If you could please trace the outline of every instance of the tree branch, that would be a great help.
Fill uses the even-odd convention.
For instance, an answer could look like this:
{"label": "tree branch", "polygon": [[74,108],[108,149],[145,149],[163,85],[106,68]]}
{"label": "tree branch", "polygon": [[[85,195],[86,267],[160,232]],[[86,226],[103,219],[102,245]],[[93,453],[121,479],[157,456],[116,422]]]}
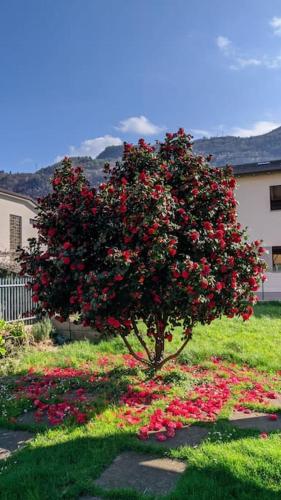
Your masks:
{"label": "tree branch", "polygon": [[122,338],[127,348],[133,357],[138,361],[147,366],[151,367],[151,363],[148,361],[147,361],[136,354],[125,336],[121,334],[121,338]]}
{"label": "tree branch", "polygon": [[185,340],[181,346],[175,353],[168,356],[164,359],[158,364],[157,369],[163,368],[162,367],[163,365],[169,361],[178,357],[178,356],[183,350],[187,344],[191,339],[192,338],[192,334],[190,334]]}
{"label": "tree branch", "polygon": [[145,351],[150,362],[152,361],[152,355],[149,350],[145,341],[139,332],[138,329],[136,322],[134,318],[132,318],[132,321],[134,332],[140,343],[143,347]]}

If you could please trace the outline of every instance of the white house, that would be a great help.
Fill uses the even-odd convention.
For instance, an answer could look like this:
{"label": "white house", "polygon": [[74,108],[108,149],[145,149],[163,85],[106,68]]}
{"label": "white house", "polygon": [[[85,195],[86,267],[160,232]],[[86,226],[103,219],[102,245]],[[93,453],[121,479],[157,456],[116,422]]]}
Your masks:
{"label": "white house", "polygon": [[268,252],[265,258],[268,267],[267,278],[262,291],[263,298],[268,299],[281,298],[281,160],[258,163],[238,165],[233,167],[237,182],[236,197],[239,203],[238,210],[238,216],[242,226],[247,227],[250,240],[263,239],[263,245]]}
{"label": "white house", "polygon": [[36,215],[36,203],[30,197],[23,195],[10,192],[0,188],[0,261],[9,261],[14,259],[16,251],[18,247],[26,246],[28,242],[28,238],[36,237],[37,233],[36,229],[33,226],[33,221]]}

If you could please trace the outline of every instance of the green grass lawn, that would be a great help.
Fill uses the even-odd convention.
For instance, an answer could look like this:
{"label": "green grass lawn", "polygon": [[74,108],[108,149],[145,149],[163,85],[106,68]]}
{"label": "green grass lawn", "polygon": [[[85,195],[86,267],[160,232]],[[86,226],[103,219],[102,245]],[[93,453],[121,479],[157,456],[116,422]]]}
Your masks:
{"label": "green grass lawn", "polygon": [[[5,462],[0,462],[0,499],[13,500],[78,499],[80,495],[100,495],[105,498],[126,499],[140,499],[149,498],[127,491],[105,492],[94,486],[94,481],[122,450],[152,451],[157,454],[175,457],[187,461],[187,468],[172,495],[164,498],[172,500],[249,499],[272,500],[281,499],[281,432],[272,432],[267,439],[261,439],[259,431],[234,429],[227,419],[233,405],[238,399],[238,392],[261,380],[267,390],[281,391],[281,376],[277,373],[281,368],[281,305],[270,303],[255,307],[255,316],[245,323],[238,319],[223,319],[215,321],[209,326],[198,326],[191,341],[172,372],[163,370],[163,381],[171,383],[170,398],[177,396],[182,398],[201,383],[193,372],[182,373],[181,366],[200,365],[202,370],[206,370],[205,382],[211,381],[218,372],[224,378],[223,367],[235,366],[237,374],[243,365],[248,365],[250,381],[237,386],[214,424],[206,423],[210,428],[210,435],[207,441],[197,448],[186,447],[171,451],[161,449],[154,440],[149,448],[135,436],[141,424],[133,425],[119,419],[123,409],[120,398],[131,381],[137,384],[146,383],[147,379],[142,369],[124,364],[124,359],[118,355],[126,352],[120,340],[103,341],[95,345],[83,341],[59,347],[47,349],[30,348],[8,363],[2,363],[2,379],[0,383],[0,427],[35,429],[35,425],[30,426],[16,423],[15,419],[24,409],[31,410],[33,404],[23,391],[18,398],[19,387],[15,382],[31,368],[35,371],[24,383],[27,387],[34,375],[39,381],[46,368],[71,367],[95,373],[96,381],[90,383],[89,376],[56,377],[55,388],[50,390],[49,401],[54,402],[67,390],[80,387],[95,394],[95,405],[89,411],[87,422],[79,425],[70,418],[61,425],[47,429],[42,423],[33,441]],[[152,404],[142,422],[156,408],[164,408],[166,403],[161,398]],[[211,357],[219,357],[222,361],[222,367],[212,364]],[[178,331],[178,340],[168,346],[170,350],[181,339]],[[268,412],[277,411],[269,407]]]}

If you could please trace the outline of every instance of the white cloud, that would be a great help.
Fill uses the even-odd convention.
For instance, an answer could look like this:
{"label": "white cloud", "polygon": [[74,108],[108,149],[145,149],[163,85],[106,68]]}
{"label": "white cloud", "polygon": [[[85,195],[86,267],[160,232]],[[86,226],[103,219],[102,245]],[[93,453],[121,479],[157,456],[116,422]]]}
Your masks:
{"label": "white cloud", "polygon": [[164,130],[164,128],[156,125],[152,123],[149,119],[142,115],[137,117],[130,117],[124,120],[120,121],[119,125],[115,128],[125,133],[134,133],[144,135],[154,135]]}
{"label": "white cloud", "polygon": [[227,54],[230,50],[232,46],[232,42],[226,37],[221,35],[216,38],[216,43],[219,49],[225,53],[227,52]]}
{"label": "white cloud", "polygon": [[33,164],[34,162],[34,160],[32,158],[28,157],[24,158],[22,161],[21,159],[20,165],[24,165]]}
{"label": "white cloud", "polygon": [[262,62],[260,59],[254,58],[243,58],[238,57],[237,60],[237,64],[238,62],[239,67],[243,68],[249,66],[258,66],[262,64]]}
{"label": "white cloud", "polygon": [[[216,39],[216,44],[219,49],[223,54],[230,62],[229,68],[233,70],[239,70],[251,67],[257,67],[271,69],[277,69],[281,67],[281,55],[269,56],[266,54],[256,57],[251,56],[243,54],[240,50],[235,47],[229,38],[222,36],[218,36]],[[273,18],[275,21],[276,30],[280,30],[280,36],[281,34],[281,18]]]}
{"label": "white cloud", "polygon": [[264,60],[264,64],[267,68],[272,69],[277,69],[281,67],[281,55],[277,56],[274,56],[276,57],[270,58],[266,57]]}
{"label": "white cloud", "polygon": [[260,135],[267,133],[280,126],[281,124],[280,122],[266,121],[258,121],[253,124],[251,128],[247,128],[235,127],[231,130],[231,135],[242,137],[248,137]]}
{"label": "white cloud", "polygon": [[[105,136],[84,140],[78,147],[71,145],[69,148],[68,156],[89,156],[94,158],[100,154],[107,146],[111,146],[122,145],[123,141],[118,137],[114,137],[110,135],[105,135]],[[55,158],[55,162],[61,161],[65,157],[60,155]]]}
{"label": "white cloud", "polygon": [[211,137],[212,133],[210,131],[202,129],[191,129],[191,131],[192,135],[196,138],[201,137]]}
{"label": "white cloud", "polygon": [[278,36],[281,36],[281,17],[277,17],[275,16],[271,19],[270,24],[273,29],[273,33]]}

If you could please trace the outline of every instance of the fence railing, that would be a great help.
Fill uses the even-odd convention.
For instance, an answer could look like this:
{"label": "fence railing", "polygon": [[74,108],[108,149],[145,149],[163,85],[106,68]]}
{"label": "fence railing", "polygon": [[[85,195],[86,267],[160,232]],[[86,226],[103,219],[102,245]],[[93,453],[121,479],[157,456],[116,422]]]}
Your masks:
{"label": "fence railing", "polygon": [[30,289],[26,288],[26,285],[29,280],[28,277],[17,277],[0,278],[0,319],[3,319],[8,322],[20,320],[30,324],[34,322],[35,318],[31,312],[34,306],[32,299],[32,294]]}

